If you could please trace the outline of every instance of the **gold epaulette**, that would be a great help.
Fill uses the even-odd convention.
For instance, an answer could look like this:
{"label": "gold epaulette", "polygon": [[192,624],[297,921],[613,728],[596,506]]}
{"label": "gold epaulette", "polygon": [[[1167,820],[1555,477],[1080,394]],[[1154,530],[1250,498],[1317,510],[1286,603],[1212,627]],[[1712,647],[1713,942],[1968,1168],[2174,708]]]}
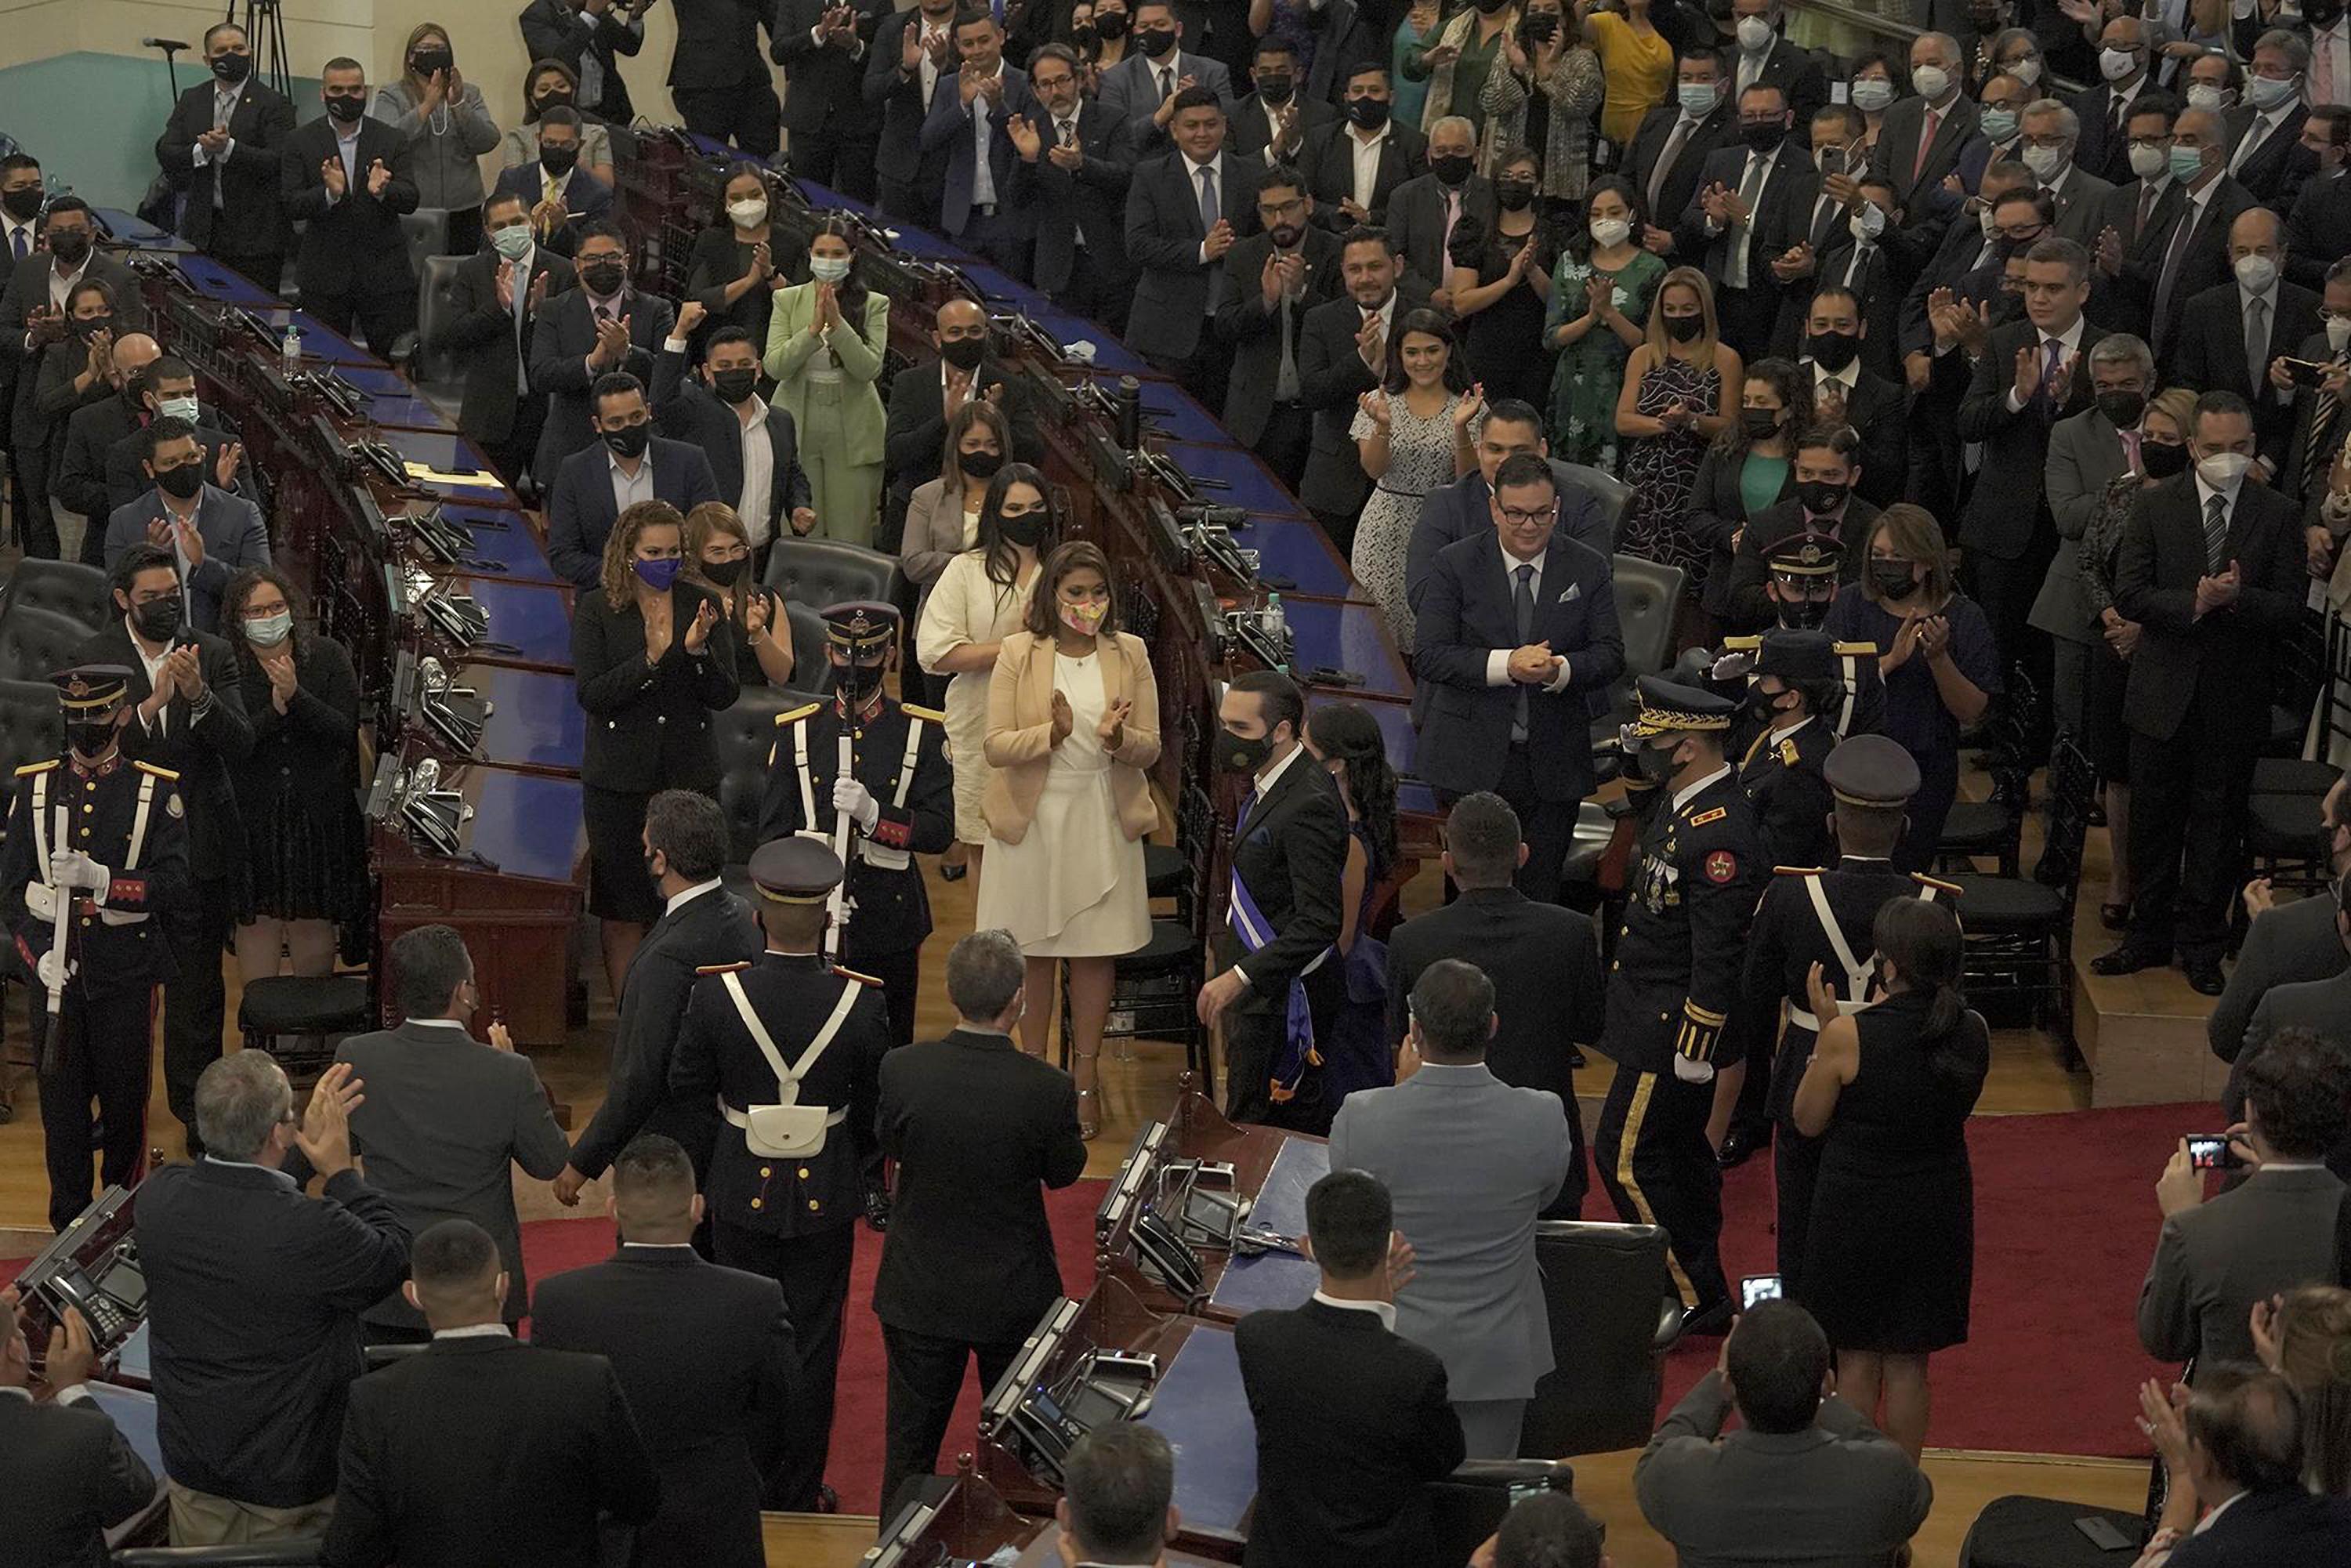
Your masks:
{"label": "gold epaulette", "polygon": [[1913,872],[1912,879],[1921,886],[1930,887],[1955,895],[1963,895],[1963,889],[1951,882],[1936,878],[1921,873]]}
{"label": "gold epaulette", "polygon": [[1692,827],[1703,826],[1727,817],[1727,808],[1716,807],[1704,811],[1690,819],[1688,823]]}
{"label": "gold epaulette", "polygon": [[696,967],[696,975],[714,975],[749,969],[752,966],[748,960]]}
{"label": "gold epaulette", "polygon": [[1760,635],[1725,637],[1722,641],[1721,651],[1747,651],[1760,649],[1761,640]]}
{"label": "gold epaulette", "polygon": [[820,710],[824,705],[820,702],[811,702],[793,710],[778,714],[774,720],[775,725],[779,727],[797,723]]}
{"label": "gold epaulette", "polygon": [[31,776],[59,767],[61,759],[53,758],[26,764],[16,768],[14,777],[20,778]]}
{"label": "gold epaulette", "polygon": [[1804,876],[1823,874],[1824,868],[1814,867],[1774,866],[1774,875],[1792,876]]}
{"label": "gold epaulette", "polygon": [[942,711],[916,705],[901,703],[901,710],[910,717],[944,725],[946,716]]}
{"label": "gold epaulette", "polygon": [[181,776],[179,772],[162,768],[145,761],[134,760],[132,766],[139,770],[155,777],[168,782],[177,782]]}
{"label": "gold epaulette", "polygon": [[1785,737],[1780,741],[1778,748],[1779,755],[1783,766],[1793,768],[1800,762],[1800,753],[1797,744],[1792,737]]}
{"label": "gold epaulette", "polygon": [[1871,642],[1854,642],[1850,643],[1837,643],[1833,645],[1833,652],[1838,655],[1879,655],[1881,651],[1876,643]]}
{"label": "gold epaulette", "polygon": [[836,965],[832,967],[831,973],[866,987],[880,988],[883,986],[883,981],[877,977],[862,974]]}

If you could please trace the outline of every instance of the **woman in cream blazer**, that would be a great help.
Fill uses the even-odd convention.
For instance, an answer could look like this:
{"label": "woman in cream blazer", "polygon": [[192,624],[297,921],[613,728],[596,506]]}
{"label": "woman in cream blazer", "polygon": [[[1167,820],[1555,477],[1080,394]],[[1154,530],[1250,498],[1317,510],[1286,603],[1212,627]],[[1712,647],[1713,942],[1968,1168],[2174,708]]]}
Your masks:
{"label": "woman in cream blazer", "polygon": [[799,459],[809,476],[820,533],[870,548],[875,532],[883,479],[886,415],[876,384],[887,346],[888,299],[870,293],[849,274],[852,246],[840,220],[825,220],[810,243],[810,263],[816,280],[776,291],[769,320],[764,370],[776,385],[773,404],[791,413],[799,436]]}
{"label": "woman in cream blazer", "polygon": [[1022,1048],[1041,1057],[1050,1024],[1055,961],[1068,960],[1072,1038],[1069,1041],[1082,1131],[1089,1138],[1096,1129],[1095,1064],[1111,1000],[1116,958],[1144,947],[1151,932],[1143,843],[1159,821],[1145,773],[1160,756],[1158,693],[1147,650],[1140,638],[1118,630],[1106,559],[1091,542],[1075,541],[1055,548],[1041,569],[1024,629],[1005,637],[991,677],[985,753],[992,770],[983,804],[990,835],[975,925],[1010,930],[1028,958],[1027,988],[1033,1003],[1022,1021]]}

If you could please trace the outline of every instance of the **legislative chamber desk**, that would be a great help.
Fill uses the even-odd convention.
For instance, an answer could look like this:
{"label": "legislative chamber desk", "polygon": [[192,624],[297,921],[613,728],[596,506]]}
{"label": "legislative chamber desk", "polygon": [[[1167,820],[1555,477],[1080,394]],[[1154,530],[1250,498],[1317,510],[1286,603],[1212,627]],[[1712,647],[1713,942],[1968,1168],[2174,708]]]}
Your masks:
{"label": "legislative chamber desk", "polygon": [[[1059,1526],[1052,1519],[1017,1514],[985,1479],[967,1466],[956,1476],[933,1481],[928,1490],[936,1495],[904,1507],[862,1562],[865,1568],[1062,1568],[1057,1547]],[[1170,1568],[1205,1568],[1213,1560],[1170,1549],[1164,1559]]]}

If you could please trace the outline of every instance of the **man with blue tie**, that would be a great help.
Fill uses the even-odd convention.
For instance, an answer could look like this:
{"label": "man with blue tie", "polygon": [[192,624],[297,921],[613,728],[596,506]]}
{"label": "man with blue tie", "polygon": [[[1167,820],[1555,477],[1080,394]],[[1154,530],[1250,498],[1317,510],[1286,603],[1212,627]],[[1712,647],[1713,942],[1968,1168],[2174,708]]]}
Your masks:
{"label": "man with blue tie", "polygon": [[1036,104],[1025,73],[1003,63],[1003,29],[989,11],[983,7],[965,10],[956,20],[953,37],[963,65],[952,78],[942,73],[935,86],[919,141],[925,154],[945,156],[942,225],[947,234],[1008,273],[1025,278],[1034,234],[1029,199],[1035,130],[1025,118]]}
{"label": "man with blue tie", "polygon": [[1141,271],[1124,335],[1125,342],[1207,406],[1220,407],[1227,388],[1234,350],[1211,329],[1225,281],[1224,257],[1237,241],[1257,232],[1256,183],[1265,166],[1259,161],[1225,151],[1226,113],[1211,89],[1194,85],[1175,94],[1172,127],[1178,152],[1138,166],[1130,191],[1125,213],[1125,248]]}
{"label": "man with blue tie", "polygon": [[1625,658],[1608,557],[1557,531],[1560,488],[1550,464],[1537,454],[1520,454],[1501,462],[1488,503],[1491,527],[1439,550],[1422,593],[1416,628],[1414,668],[1430,693],[1419,747],[1422,775],[1446,804],[1478,790],[1493,790],[1519,813],[1529,852],[1517,883],[1529,899],[1555,903],[1580,805],[1595,785],[1590,753],[1588,694],[1604,690],[1625,671]]}

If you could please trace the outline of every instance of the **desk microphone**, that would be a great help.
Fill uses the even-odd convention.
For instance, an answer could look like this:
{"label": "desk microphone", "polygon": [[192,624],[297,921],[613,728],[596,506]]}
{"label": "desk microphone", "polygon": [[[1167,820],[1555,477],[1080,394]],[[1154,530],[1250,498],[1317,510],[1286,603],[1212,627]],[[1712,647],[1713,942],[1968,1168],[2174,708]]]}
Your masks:
{"label": "desk microphone", "polygon": [[184,51],[193,47],[187,42],[150,37],[141,39],[141,47],[167,52]]}

